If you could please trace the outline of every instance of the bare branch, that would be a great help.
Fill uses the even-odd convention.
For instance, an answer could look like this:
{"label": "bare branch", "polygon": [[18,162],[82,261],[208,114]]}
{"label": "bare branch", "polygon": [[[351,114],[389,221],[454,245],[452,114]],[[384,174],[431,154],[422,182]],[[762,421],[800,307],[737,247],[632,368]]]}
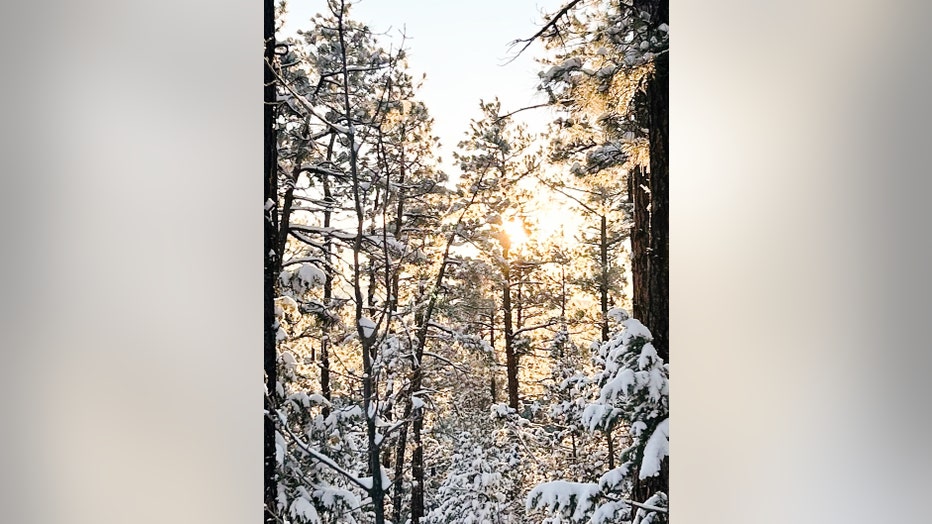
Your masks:
{"label": "bare branch", "polygon": [[539,31],[529,38],[525,39],[518,39],[511,43],[514,45],[524,42],[524,46],[519,50],[517,54],[506,62],[506,65],[512,62],[520,56],[534,41],[543,36],[546,32],[554,27],[560,18],[566,15],[574,7],[582,1],[580,0],[572,0],[562,7]]}

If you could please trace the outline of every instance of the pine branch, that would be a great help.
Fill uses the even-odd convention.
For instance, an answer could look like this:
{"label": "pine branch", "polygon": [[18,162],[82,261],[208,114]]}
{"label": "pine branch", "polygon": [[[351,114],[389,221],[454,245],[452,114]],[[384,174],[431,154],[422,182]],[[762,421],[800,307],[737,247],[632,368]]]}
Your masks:
{"label": "pine branch", "polygon": [[512,62],[516,59],[536,40],[544,35],[549,30],[555,27],[560,18],[564,16],[572,9],[582,1],[580,0],[572,0],[557,12],[539,31],[529,38],[525,39],[518,39],[512,42],[512,45],[516,45],[520,43],[524,42],[524,46],[519,50],[517,54],[508,61],[506,65]]}

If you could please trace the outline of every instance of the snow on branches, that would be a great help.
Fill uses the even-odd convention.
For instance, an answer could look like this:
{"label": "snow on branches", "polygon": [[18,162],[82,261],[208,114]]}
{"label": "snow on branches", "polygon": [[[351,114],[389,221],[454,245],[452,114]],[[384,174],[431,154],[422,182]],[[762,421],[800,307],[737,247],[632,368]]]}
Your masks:
{"label": "snow on branches", "polygon": [[634,520],[644,523],[654,519],[657,513],[665,514],[666,495],[661,492],[652,493],[648,502],[639,503],[628,500],[634,483],[660,474],[662,462],[669,452],[669,389],[668,366],[659,356],[651,343],[653,335],[639,320],[628,318],[620,309],[614,317],[621,322],[621,328],[606,342],[599,345],[593,360],[600,368],[591,379],[599,388],[597,397],[585,407],[580,415],[582,426],[591,431],[609,431],[619,423],[626,423],[632,444],[622,452],[623,465],[605,473],[598,482],[580,483],[559,480],[540,484],[531,491],[527,499],[527,510],[543,511],[553,517],[543,522],[589,522],[596,524]]}

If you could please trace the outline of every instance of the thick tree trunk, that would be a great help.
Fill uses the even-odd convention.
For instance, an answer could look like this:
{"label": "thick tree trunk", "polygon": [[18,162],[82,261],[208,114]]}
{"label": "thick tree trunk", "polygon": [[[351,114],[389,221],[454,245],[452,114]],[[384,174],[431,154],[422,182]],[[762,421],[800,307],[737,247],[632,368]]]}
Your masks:
{"label": "thick tree trunk", "polygon": [[[270,414],[276,407],[276,385],[277,381],[276,364],[276,332],[274,306],[275,283],[280,263],[276,256],[277,240],[276,236],[277,176],[277,141],[274,127],[276,91],[275,76],[271,68],[274,59],[275,37],[275,22],[274,1],[264,0],[264,21],[265,57],[264,78],[265,84],[263,121],[264,131],[264,204],[269,208],[264,217],[264,363],[267,395],[265,402],[264,433],[264,499],[265,503],[264,522],[271,524],[277,522],[276,499],[277,491],[275,445],[275,424]],[[267,206],[270,200],[274,205]]]}
{"label": "thick tree trunk", "polygon": [[[633,476],[632,499],[638,501],[645,501],[659,490],[669,495],[669,485],[668,481],[669,475],[669,456],[661,462],[660,473],[656,476],[643,479],[639,479],[637,475]],[[662,514],[658,514],[659,520],[655,518],[654,522],[668,522],[664,519]]]}
{"label": "thick tree trunk", "polygon": [[654,338],[653,344],[662,360],[669,361],[668,332],[669,298],[668,292],[669,288],[669,177],[668,154],[668,54],[662,54],[657,57],[655,64],[655,72],[648,84],[647,90],[650,112],[650,160],[651,170],[650,181],[651,195],[649,292],[650,296],[650,312],[647,325]]}
{"label": "thick tree trunk", "polygon": [[[668,119],[668,54],[662,54],[655,60],[655,72],[648,85],[648,94],[651,118],[650,129],[651,185],[651,225],[649,289],[651,300],[648,326],[653,336],[653,344],[660,358],[669,363],[669,280],[668,271],[669,265],[668,248],[669,213]],[[669,459],[664,459],[659,476],[646,479],[641,483],[647,497],[655,491],[668,492]],[[657,23],[666,22],[666,1],[661,1],[661,12],[663,16]]]}
{"label": "thick tree trunk", "polygon": [[[653,344],[661,358],[668,362],[668,315],[669,311],[668,290],[669,281],[668,274],[669,195],[668,114],[668,83],[669,53],[660,53],[654,60],[654,70],[648,79],[646,89],[649,137],[650,170],[650,237],[649,244],[650,268],[646,285],[649,297],[649,305],[642,320],[651,331],[654,339]],[[654,28],[669,23],[668,0],[635,0],[634,7],[650,16],[650,26]]]}
{"label": "thick tree trunk", "polygon": [[[664,52],[655,58],[653,75],[648,79],[646,92],[649,118],[650,178],[650,227],[649,254],[650,258],[647,284],[649,303],[644,322],[653,334],[653,344],[663,361],[669,361],[669,274],[669,212],[668,97],[669,55]],[[659,475],[642,480],[635,480],[635,499],[641,501],[658,491],[668,492],[669,459],[664,459]],[[667,0],[639,0],[635,5],[650,14],[650,25],[655,28],[669,22]]]}
{"label": "thick tree trunk", "polygon": [[631,267],[633,294],[632,301],[633,309],[632,316],[646,324],[648,320],[650,305],[650,295],[648,286],[650,267],[649,249],[650,243],[650,217],[649,213],[650,195],[644,188],[649,187],[649,175],[640,167],[636,167],[629,173],[628,184],[628,193],[633,209],[633,225],[630,233],[631,251]]}

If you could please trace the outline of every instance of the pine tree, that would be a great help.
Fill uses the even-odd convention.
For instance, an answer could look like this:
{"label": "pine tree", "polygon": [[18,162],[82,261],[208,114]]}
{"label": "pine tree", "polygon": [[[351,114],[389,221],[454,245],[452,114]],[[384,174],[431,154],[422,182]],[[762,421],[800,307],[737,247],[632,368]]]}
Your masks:
{"label": "pine tree", "polygon": [[611,339],[600,346],[595,361],[600,369],[591,379],[599,388],[597,398],[586,406],[580,416],[580,421],[590,431],[604,431],[623,421],[630,429],[631,445],[622,452],[622,465],[603,474],[597,482],[582,483],[562,481],[543,482],[532,490],[527,501],[528,509],[545,511],[574,522],[604,523],[626,521],[649,522],[666,522],[667,495],[664,491],[654,489],[649,479],[661,477],[669,449],[669,389],[668,368],[652,344],[652,336],[645,326],[622,311],[614,309],[613,314],[622,326]]}
{"label": "pine tree", "polygon": [[622,164],[633,176],[629,188],[636,193],[646,187],[650,213],[646,205],[638,206],[644,195],[634,194],[631,198],[636,207],[634,231],[648,232],[647,241],[635,240],[632,271],[635,284],[634,311],[654,330],[660,355],[667,359],[668,275],[668,53],[669,31],[667,2],[663,0],[636,0],[631,4],[610,0],[573,0],[548,22],[534,38],[542,38],[554,54],[547,62],[550,67],[541,73],[541,88],[550,95],[551,102],[570,113],[563,123],[576,135],[570,145],[587,150],[592,164],[601,168]]}
{"label": "pine tree", "polygon": [[506,226],[520,216],[520,201],[527,198],[518,183],[536,170],[536,158],[530,155],[530,139],[523,127],[513,125],[508,117],[502,115],[500,101],[491,102],[479,102],[483,117],[472,121],[468,138],[460,143],[461,152],[456,155],[463,173],[461,185],[481,192],[483,210],[485,214],[484,223],[477,224],[475,242],[480,245],[500,274],[501,284],[502,335],[504,340],[506,367],[506,386],[509,405],[515,410],[519,405],[519,377],[520,339],[516,333],[516,306],[513,295],[517,268],[514,241]]}
{"label": "pine tree", "polygon": [[[414,86],[405,70],[403,49],[391,54],[380,47],[369,28],[348,18],[348,5],[330,1],[331,14],[315,16],[313,30],[302,33],[300,41],[291,41],[282,57],[280,139],[282,192],[276,197],[281,217],[281,250],[286,260],[280,278],[286,300],[294,303],[297,318],[279,330],[281,346],[289,345],[315,362],[309,374],[319,373],[321,396],[318,426],[294,428],[296,450],[358,489],[364,489],[373,521],[384,522],[390,457],[383,428],[389,425],[405,373],[405,354],[411,351],[393,331],[399,312],[399,283],[405,264],[416,263],[430,240],[421,232],[436,198],[442,196],[442,174],[432,170],[430,120],[423,105],[414,100]],[[354,407],[363,415],[352,433],[365,435],[362,445],[339,448],[340,458],[327,456],[328,440],[338,433],[322,431],[319,425]],[[291,495],[305,489],[319,517],[337,510],[312,495],[319,486],[305,477],[292,476]],[[293,413],[309,406],[292,403],[278,411],[282,430],[287,435],[285,420],[303,419]],[[341,371],[332,370],[331,356],[341,362]],[[280,500],[282,512],[294,504]],[[364,457],[346,450],[365,449]],[[333,380],[334,372],[345,378],[342,383]],[[359,458],[367,467],[358,471]]]}

